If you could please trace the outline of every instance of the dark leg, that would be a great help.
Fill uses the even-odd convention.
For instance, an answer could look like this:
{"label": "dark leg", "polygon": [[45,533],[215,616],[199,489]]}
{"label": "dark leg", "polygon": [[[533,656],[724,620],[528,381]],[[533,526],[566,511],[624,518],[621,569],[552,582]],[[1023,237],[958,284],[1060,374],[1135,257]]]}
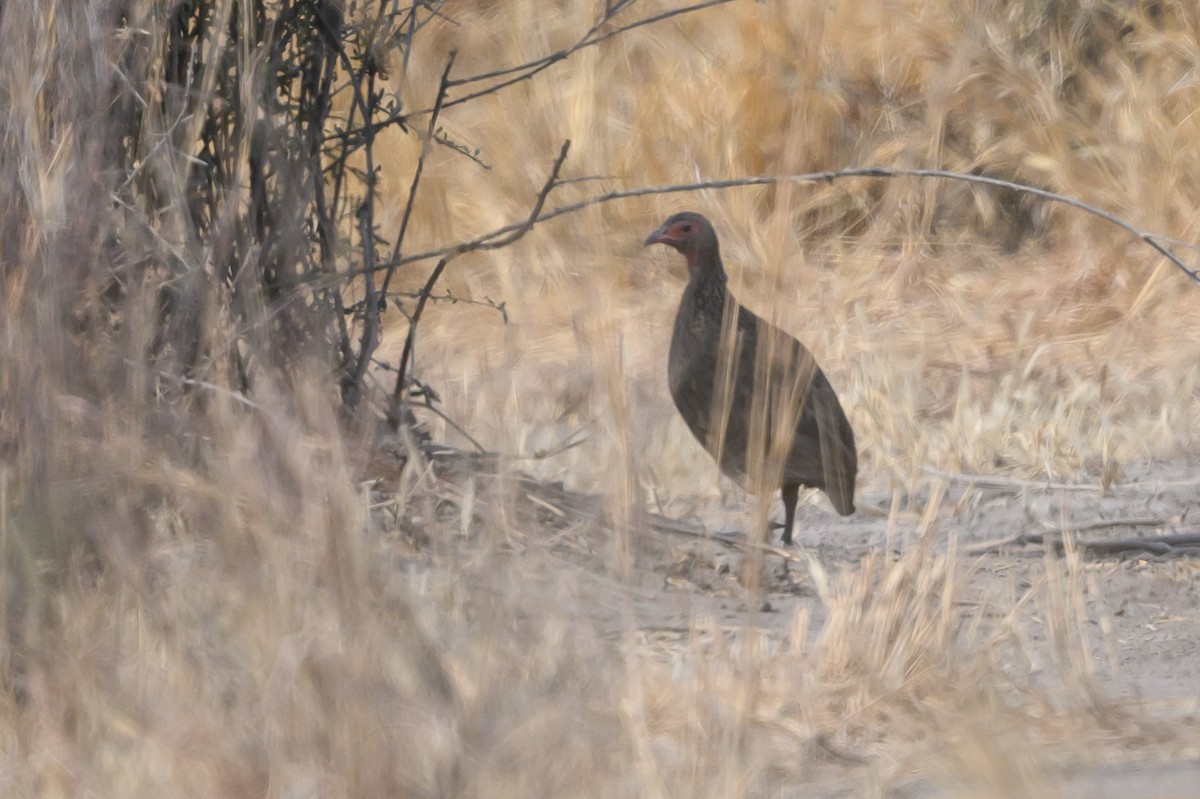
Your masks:
{"label": "dark leg", "polygon": [[785,517],[782,543],[786,546],[792,543],[795,512],[800,488],[799,484],[784,484],[781,488],[781,496],[785,511]]}

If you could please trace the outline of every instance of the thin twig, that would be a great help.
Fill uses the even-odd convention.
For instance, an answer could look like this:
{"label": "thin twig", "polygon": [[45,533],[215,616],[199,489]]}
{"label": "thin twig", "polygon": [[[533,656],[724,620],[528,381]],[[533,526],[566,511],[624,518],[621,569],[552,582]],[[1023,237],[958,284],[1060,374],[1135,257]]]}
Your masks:
{"label": "thin twig", "polygon": [[455,256],[447,255],[438,262],[422,289],[409,323],[409,327],[401,357],[396,370],[397,376],[393,391],[388,416],[389,422],[395,429],[401,417],[400,409],[407,384],[407,371],[415,339],[416,328],[433,289],[449,262]]}
{"label": "thin twig", "polygon": [[[447,290],[440,294],[431,294],[428,299],[434,302],[445,302],[451,304],[462,304],[479,306],[491,309],[500,314],[505,324],[510,321],[505,302],[497,302],[486,296],[481,299],[477,299],[455,295],[451,290]],[[419,299],[422,295],[422,291],[413,291],[393,292],[393,295],[413,299]]]}
{"label": "thin twig", "polygon": [[[539,222],[551,215],[542,215],[542,210],[550,193],[558,184],[558,176],[569,152],[571,141],[565,140],[551,170],[550,174],[537,197],[529,217],[523,222],[510,225],[501,231],[496,231],[496,235],[484,239],[475,246],[470,247],[470,250],[491,250],[506,247],[523,237]],[[462,252],[470,251],[464,248]]]}
{"label": "thin twig", "polygon": [[[402,67],[406,74],[409,67],[409,59],[415,35],[435,18],[439,18],[447,21],[456,26],[458,24],[440,12],[440,8],[445,4],[445,0],[439,0],[435,3],[427,0],[417,0],[410,7],[404,20],[399,26],[407,28],[401,38],[404,43],[402,47],[403,57]],[[417,9],[423,6],[429,13],[424,21],[418,21]],[[393,15],[398,15],[402,12],[396,11]]]}
{"label": "thin twig", "polygon": [[588,441],[584,434],[584,429],[580,428],[571,432],[557,444],[547,449],[536,449],[532,454],[520,454],[507,456],[508,460],[521,461],[533,461],[549,459],[579,446]]}
{"label": "thin twig", "polygon": [[[434,135],[439,114],[449,85],[449,75],[457,55],[457,50],[451,50],[440,80],[434,107],[430,117],[426,135],[422,138],[421,147],[400,225],[389,261],[394,264],[398,259],[411,217],[417,192],[430,145]],[[388,288],[398,265],[394,265],[386,271],[380,295],[384,303],[386,303]]]}
{"label": "thin twig", "polygon": [[485,170],[492,171],[492,165],[483,159],[481,155],[481,150],[478,146],[473,150],[466,145],[452,140],[441,128],[434,132],[434,142],[446,148],[467,158]]}
{"label": "thin twig", "polygon": [[491,454],[484,446],[468,433],[465,429],[437,407],[430,400],[413,407],[422,408],[431,412],[440,418],[473,445],[479,454]]}
{"label": "thin twig", "polygon": [[649,513],[648,525],[651,532],[678,536],[718,543],[727,547],[745,552],[756,552],[776,556],[784,560],[799,563],[807,563],[809,558],[772,545],[721,534],[711,533],[701,528],[696,528],[670,519],[658,518]]}

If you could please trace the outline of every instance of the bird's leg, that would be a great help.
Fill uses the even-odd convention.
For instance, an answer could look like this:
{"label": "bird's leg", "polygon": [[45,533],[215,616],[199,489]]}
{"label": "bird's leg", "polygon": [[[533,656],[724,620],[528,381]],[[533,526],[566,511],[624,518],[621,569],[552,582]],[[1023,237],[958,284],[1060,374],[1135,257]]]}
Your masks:
{"label": "bird's leg", "polygon": [[786,546],[792,544],[795,513],[798,499],[800,484],[786,483],[781,486],[781,496],[785,511],[785,516],[782,543]]}

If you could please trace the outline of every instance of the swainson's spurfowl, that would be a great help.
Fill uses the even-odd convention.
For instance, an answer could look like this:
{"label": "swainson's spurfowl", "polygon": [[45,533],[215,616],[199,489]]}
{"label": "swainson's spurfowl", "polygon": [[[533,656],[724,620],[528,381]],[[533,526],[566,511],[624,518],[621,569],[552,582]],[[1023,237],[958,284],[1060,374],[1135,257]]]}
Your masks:
{"label": "swainson's spurfowl", "polygon": [[[791,544],[799,487],[806,486],[823,490],[840,515],[853,514],[857,459],[853,432],[835,392],[809,351],[799,342],[746,309],[729,294],[717,237],[711,223],[699,213],[683,212],[670,217],[644,241],[646,246],[661,242],[684,255],[690,276],[676,316],[668,360],[669,388],[677,408],[694,435],[717,460],[723,472],[747,488],[751,473],[780,486],[785,513],[783,544]],[[773,462],[775,468],[757,468]]]}

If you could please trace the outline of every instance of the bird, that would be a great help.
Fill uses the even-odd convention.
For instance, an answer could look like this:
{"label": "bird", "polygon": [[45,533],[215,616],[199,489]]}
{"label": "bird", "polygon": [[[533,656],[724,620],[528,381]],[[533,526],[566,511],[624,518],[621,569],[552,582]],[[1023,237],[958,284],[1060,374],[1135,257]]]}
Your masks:
{"label": "bird", "polygon": [[[838,513],[846,517],[855,511],[854,494],[857,471],[857,454],[853,430],[830,383],[811,354],[799,341],[752,313],[730,294],[715,229],[703,215],[691,211],[672,215],[643,241],[645,246],[662,243],[684,255],[689,277],[676,316],[668,356],[668,380],[671,396],[686,425],[728,476],[747,488],[753,465],[763,466],[773,452],[785,514],[782,543],[791,545],[800,486],[823,490]],[[761,457],[762,463],[750,464],[751,457]],[[767,389],[755,393],[756,384]]]}

